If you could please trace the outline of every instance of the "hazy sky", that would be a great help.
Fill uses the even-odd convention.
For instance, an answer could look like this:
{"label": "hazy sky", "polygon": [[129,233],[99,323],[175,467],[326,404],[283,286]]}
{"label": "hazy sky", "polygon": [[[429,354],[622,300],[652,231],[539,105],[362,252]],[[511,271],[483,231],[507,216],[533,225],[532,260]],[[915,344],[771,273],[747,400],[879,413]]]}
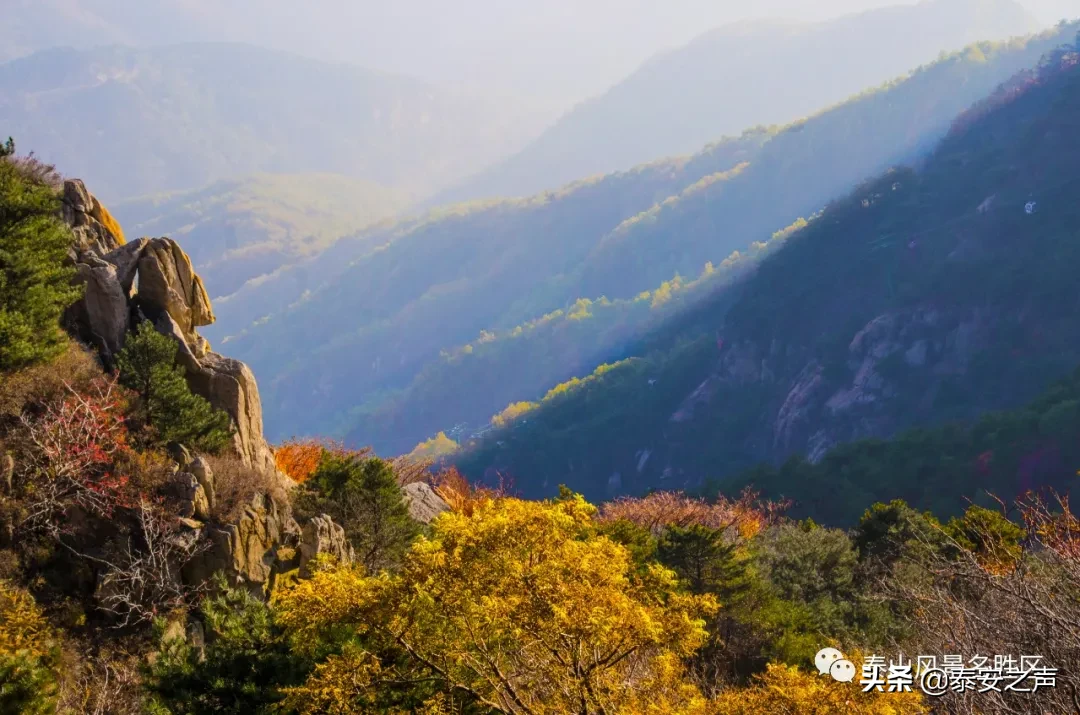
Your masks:
{"label": "hazy sky", "polygon": [[[658,51],[686,43],[696,35],[726,23],[763,18],[817,20],[888,5],[913,4],[913,0],[609,0],[4,0],[14,2],[16,13],[39,15],[46,24],[57,8],[84,21],[92,16],[118,28],[120,41],[141,44],[210,39],[243,41],[297,52],[319,58],[347,61],[378,69],[413,75],[431,81],[527,95],[562,107],[605,90]],[[1080,0],[1018,0],[1047,25],[1067,15],[1080,15]],[[75,36],[105,36],[86,31]]]}
{"label": "hazy sky", "polygon": [[[780,17],[803,20],[819,20],[886,5],[913,4],[913,0],[636,0],[303,0],[185,0],[189,4],[228,8],[236,18],[227,24],[253,41],[291,47],[308,54],[359,62],[367,66],[410,74],[445,83],[461,83],[506,89],[568,103],[605,90],[659,50],[683,44],[708,29],[739,20]],[[1019,3],[1048,24],[1070,13],[1080,16],[1080,0],[1023,0]],[[261,10],[250,12],[255,1]]]}

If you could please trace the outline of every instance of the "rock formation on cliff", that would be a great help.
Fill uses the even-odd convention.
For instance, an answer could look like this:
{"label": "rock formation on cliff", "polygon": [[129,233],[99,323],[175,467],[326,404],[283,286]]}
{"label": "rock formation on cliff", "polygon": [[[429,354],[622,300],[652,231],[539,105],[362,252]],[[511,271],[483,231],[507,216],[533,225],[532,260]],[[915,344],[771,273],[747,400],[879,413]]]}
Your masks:
{"label": "rock formation on cliff", "polygon": [[64,184],[64,218],[72,227],[75,237],[70,256],[85,287],[84,298],[68,312],[68,322],[73,332],[98,349],[107,367],[123,345],[127,334],[139,319],[150,319],[159,331],[174,338],[179,346],[179,361],[185,369],[190,389],[230,415],[235,427],[233,451],[249,466],[271,472],[276,471],[272,453],[263,435],[261,404],[256,380],[247,365],[211,352],[209,344],[196,329],[213,323],[215,318],[208,295],[188,256],[176,242],[168,238],[142,238],[126,244],[119,229],[81,181],[71,179]]}

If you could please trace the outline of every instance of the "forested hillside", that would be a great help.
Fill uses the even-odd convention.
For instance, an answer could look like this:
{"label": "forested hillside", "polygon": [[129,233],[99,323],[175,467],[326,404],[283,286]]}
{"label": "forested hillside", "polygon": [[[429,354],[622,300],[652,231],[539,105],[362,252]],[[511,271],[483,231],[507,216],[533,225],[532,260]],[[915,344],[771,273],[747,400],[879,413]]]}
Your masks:
{"label": "forested hillside", "polygon": [[[758,478],[737,475],[758,461],[780,462],[789,455],[805,454],[817,467],[794,465],[757,474],[772,491],[798,495],[807,506],[838,520],[857,516],[854,502],[903,495],[921,505],[956,510],[959,496],[989,485],[1014,493],[1039,469],[1054,471],[1056,429],[1070,421],[1071,399],[1058,393],[1016,417],[989,418],[974,429],[905,437],[895,453],[872,445],[828,451],[852,440],[890,435],[908,426],[971,418],[985,411],[1021,404],[1080,363],[1080,336],[1073,321],[1080,213],[1074,198],[1080,182],[1076,158],[1080,101],[1080,59],[1074,46],[1050,53],[1035,71],[1023,72],[961,117],[931,157],[914,168],[895,169],[865,184],[793,235],[732,297],[725,293],[656,335],[646,351],[562,393],[465,452],[458,461],[470,475],[503,473],[527,494],[548,493],[560,480],[591,495],[641,491],[651,487],[700,487],[712,479],[723,486]],[[1025,458],[995,456],[985,434],[989,429],[1000,446]],[[981,485],[974,459],[986,452],[988,475]],[[945,451],[956,462],[926,468]],[[893,472],[887,453],[906,466]],[[869,455],[889,470],[868,468]]]}
{"label": "forested hillside", "polygon": [[936,59],[942,53],[980,40],[1000,40],[1038,30],[1038,23],[1014,0],[931,0],[917,4],[880,8],[816,24],[773,21],[742,23],[709,31],[686,46],[654,57],[608,92],[580,104],[519,153],[440,196],[443,201],[493,196],[524,196],[594,174],[622,170],[657,157],[693,152],[708,142],[754,125],[787,124]]}
{"label": "forested hillside", "polygon": [[332,172],[422,194],[440,188],[517,149],[541,128],[526,109],[508,100],[443,91],[419,81],[344,65],[329,64],[252,46],[208,43],[143,49],[115,46],[84,50],[50,49],[0,65],[0,123],[47,161],[63,164],[69,172],[86,177],[109,202],[169,190],[195,189],[217,180],[258,172]]}
{"label": "forested hillside", "polygon": [[329,174],[262,174],[216,182],[200,189],[147,196],[116,203],[111,207],[118,221],[135,235],[174,236],[181,240],[216,299],[239,290],[244,283],[326,250],[336,240],[391,218],[408,205],[408,196],[363,180]]}
{"label": "forested hillside", "polygon": [[[220,323],[207,332],[215,343],[233,334],[229,349],[253,364],[263,377],[268,430],[278,438],[295,434],[349,431],[351,443],[373,444],[380,453],[404,453],[420,441],[463,422],[478,428],[510,402],[535,400],[553,386],[604,361],[626,356],[627,343],[641,333],[676,285],[701,278],[710,262],[718,271],[735,251],[754,254],[753,246],[814,213],[866,177],[929,149],[957,114],[1020,69],[1032,66],[1070,30],[1063,28],[1035,38],[1004,44],[985,43],[949,56],[904,78],[790,127],[756,129],[717,143],[689,158],[659,162],[523,200],[452,207],[386,232],[369,233],[334,245],[333,252],[238,293],[218,305]],[[472,390],[464,376],[484,373],[486,390]],[[314,424],[301,407],[314,401],[324,406]],[[600,298],[624,300],[608,310]],[[546,322],[540,318],[560,309],[564,314]],[[579,299],[593,301],[582,311]]]}

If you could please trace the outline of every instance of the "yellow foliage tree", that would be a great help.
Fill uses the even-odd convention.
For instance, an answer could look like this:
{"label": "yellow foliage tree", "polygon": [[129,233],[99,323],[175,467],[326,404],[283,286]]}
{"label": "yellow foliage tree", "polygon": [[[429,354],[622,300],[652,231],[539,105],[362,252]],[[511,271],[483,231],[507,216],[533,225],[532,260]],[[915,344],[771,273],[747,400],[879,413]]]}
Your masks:
{"label": "yellow foliage tree", "polygon": [[52,644],[51,630],[41,611],[29,593],[4,581],[0,581],[0,654],[9,655],[23,650],[37,656],[42,656],[48,653]]}
{"label": "yellow foliage tree", "polygon": [[538,403],[525,401],[520,401],[511,404],[492,419],[492,425],[497,428],[503,428],[507,426],[524,414],[538,407]]}
{"label": "yellow foliage tree", "polygon": [[408,455],[410,459],[419,460],[437,459],[444,456],[455,453],[459,448],[458,443],[451,439],[441,430],[435,437],[418,443]]}
{"label": "yellow foliage tree", "polygon": [[[410,672],[390,671],[362,652],[346,650],[341,657],[352,661],[327,661],[304,686],[290,692],[291,705],[302,711],[330,707],[344,713],[342,702],[371,703],[386,683],[435,678],[447,693],[466,696],[479,705],[501,713],[545,715],[559,713],[706,713],[707,702],[683,677],[682,662],[706,641],[705,618],[719,607],[713,599],[679,593],[675,573],[658,565],[636,571],[627,548],[593,532],[594,508],[578,497],[555,502],[531,502],[508,498],[485,499],[468,513],[447,513],[434,523],[432,536],[416,543],[399,575],[370,577],[351,567],[322,571],[279,597],[279,618],[300,646],[324,643],[346,628],[374,649],[396,648],[405,655]],[[362,672],[360,680],[345,677],[348,672]]]}
{"label": "yellow foliage tree", "polygon": [[857,683],[840,683],[825,675],[806,673],[794,667],[770,663],[765,673],[757,677],[757,683],[747,688],[734,689],[724,692],[713,701],[710,709],[713,715],[835,715],[839,713],[846,715],[923,715],[930,712],[919,692],[902,693],[864,692]]}

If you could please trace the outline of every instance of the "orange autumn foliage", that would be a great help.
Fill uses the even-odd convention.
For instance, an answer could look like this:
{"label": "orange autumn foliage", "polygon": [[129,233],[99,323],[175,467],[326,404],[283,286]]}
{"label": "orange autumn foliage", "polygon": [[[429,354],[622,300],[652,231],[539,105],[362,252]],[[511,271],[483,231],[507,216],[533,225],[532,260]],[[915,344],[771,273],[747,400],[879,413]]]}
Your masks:
{"label": "orange autumn foliage", "polygon": [[370,455],[370,449],[350,450],[343,443],[329,439],[309,438],[307,439],[290,439],[279,446],[274,450],[276,467],[298,484],[302,484],[312,476],[326,453],[342,456],[350,455],[358,457]]}

